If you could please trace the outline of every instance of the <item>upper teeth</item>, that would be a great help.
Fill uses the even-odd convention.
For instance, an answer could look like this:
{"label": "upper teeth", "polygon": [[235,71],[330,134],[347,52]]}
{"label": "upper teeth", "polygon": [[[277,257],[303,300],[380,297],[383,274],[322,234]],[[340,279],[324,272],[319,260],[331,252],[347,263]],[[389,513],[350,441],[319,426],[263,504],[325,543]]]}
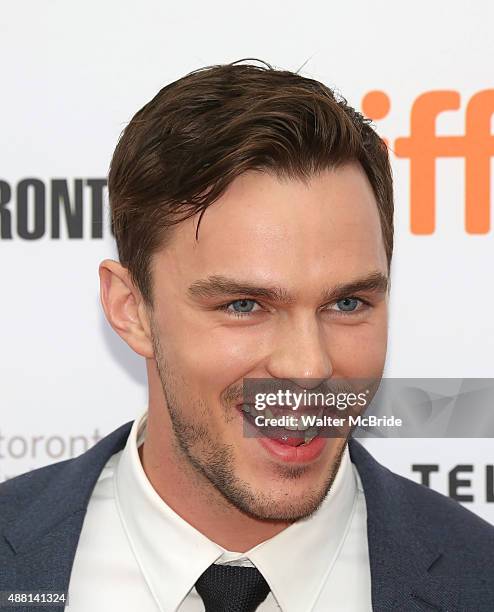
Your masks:
{"label": "upper teeth", "polygon": [[[312,427],[311,429],[310,424],[304,425],[302,419],[298,416],[294,425],[284,424],[283,428],[292,431],[298,431],[305,432],[305,442],[309,441],[315,437],[318,433],[318,427]],[[268,419],[276,418],[270,408],[258,409],[252,405],[244,403],[242,406],[242,410],[247,413],[260,415],[264,415]],[[323,409],[322,407],[317,415],[317,416],[321,418]]]}

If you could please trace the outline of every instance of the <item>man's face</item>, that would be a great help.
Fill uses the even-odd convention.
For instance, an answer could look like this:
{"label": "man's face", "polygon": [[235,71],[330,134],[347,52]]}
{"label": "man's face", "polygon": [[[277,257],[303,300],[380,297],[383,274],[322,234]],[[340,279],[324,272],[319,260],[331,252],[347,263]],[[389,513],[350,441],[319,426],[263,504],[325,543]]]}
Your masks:
{"label": "man's face", "polygon": [[[280,181],[268,173],[248,172],[235,180],[224,195],[202,216],[198,241],[194,238],[198,215],[176,226],[169,244],[152,258],[154,300],[152,318],[153,343],[159,376],[170,418],[172,442],[177,461],[239,509],[261,519],[296,520],[313,512],[324,498],[332,482],[346,440],[325,437],[316,452],[298,461],[293,452],[275,452],[258,437],[245,437],[241,407],[243,378],[291,379],[299,384],[311,379],[352,378],[379,378],[383,372],[387,340],[387,294],[382,288],[348,293],[328,303],[324,298],[336,288],[380,273],[385,278],[388,271],[376,201],[364,171],[356,162],[313,176],[307,185],[295,180]],[[263,294],[254,289],[279,289],[280,295]]]}

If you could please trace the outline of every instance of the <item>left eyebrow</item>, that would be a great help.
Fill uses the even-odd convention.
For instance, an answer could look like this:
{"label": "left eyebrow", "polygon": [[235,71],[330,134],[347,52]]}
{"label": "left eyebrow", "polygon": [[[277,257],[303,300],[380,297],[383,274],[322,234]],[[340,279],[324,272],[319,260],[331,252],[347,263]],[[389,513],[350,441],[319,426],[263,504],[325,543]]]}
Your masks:
{"label": "left eyebrow", "polygon": [[380,272],[374,272],[366,276],[349,282],[336,285],[324,293],[323,300],[327,302],[337,301],[346,297],[359,293],[367,293],[384,294],[388,290],[389,284],[388,277]]}
{"label": "left eyebrow", "polygon": [[[188,287],[188,294],[194,298],[211,298],[244,295],[266,299],[275,303],[292,304],[296,301],[294,296],[283,288],[274,286],[260,287],[249,282],[241,281],[220,275],[213,275],[203,279],[195,281]],[[321,301],[326,302],[336,301],[360,292],[385,293],[388,288],[388,278],[380,272],[373,272],[365,276],[345,283],[338,284],[329,289],[324,290],[321,295]]]}

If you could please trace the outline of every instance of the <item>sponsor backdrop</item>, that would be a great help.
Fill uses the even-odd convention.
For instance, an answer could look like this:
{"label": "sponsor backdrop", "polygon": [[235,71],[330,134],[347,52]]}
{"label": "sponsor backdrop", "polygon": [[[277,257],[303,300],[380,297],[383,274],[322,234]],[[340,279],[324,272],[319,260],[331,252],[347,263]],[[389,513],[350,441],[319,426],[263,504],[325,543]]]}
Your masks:
{"label": "sponsor backdrop", "polygon": [[[106,173],[118,136],[131,116],[164,85],[201,66],[255,57],[335,86],[354,105],[371,117],[390,147],[396,187],[396,248],[392,273],[390,339],[386,375],[390,377],[494,378],[493,237],[491,217],[494,93],[492,70],[494,4],[483,0],[471,11],[464,1],[414,2],[251,2],[247,4],[152,1],[63,2],[62,0],[4,2],[0,19],[0,55],[2,59],[0,205],[1,302],[0,480],[80,453],[116,427],[142,413],[147,403],[144,360],[129,349],[107,324],[99,304],[98,262],[116,252],[108,221]],[[493,444],[491,439],[397,439],[364,441],[379,461],[400,473],[457,499],[494,524]]]}

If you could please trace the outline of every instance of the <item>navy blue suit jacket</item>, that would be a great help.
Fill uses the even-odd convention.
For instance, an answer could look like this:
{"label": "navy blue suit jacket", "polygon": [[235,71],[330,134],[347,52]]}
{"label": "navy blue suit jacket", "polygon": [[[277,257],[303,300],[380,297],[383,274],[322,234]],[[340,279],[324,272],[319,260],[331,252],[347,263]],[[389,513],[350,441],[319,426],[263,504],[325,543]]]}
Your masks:
{"label": "navy blue suit jacket", "polygon": [[[367,523],[372,589],[372,603],[374,612],[422,612],[438,610],[452,612],[494,612],[494,527],[464,508],[456,502],[425,487],[395,474],[380,464],[354,439],[349,442],[350,454],[362,480],[367,508]],[[80,456],[35,470],[4,482],[0,486],[0,591],[14,590],[23,591],[49,590],[67,592],[74,556],[91,492],[103,467],[111,455],[123,449],[133,423],[129,422],[117,429]],[[20,607],[15,610],[62,610],[54,605],[36,608]]]}

